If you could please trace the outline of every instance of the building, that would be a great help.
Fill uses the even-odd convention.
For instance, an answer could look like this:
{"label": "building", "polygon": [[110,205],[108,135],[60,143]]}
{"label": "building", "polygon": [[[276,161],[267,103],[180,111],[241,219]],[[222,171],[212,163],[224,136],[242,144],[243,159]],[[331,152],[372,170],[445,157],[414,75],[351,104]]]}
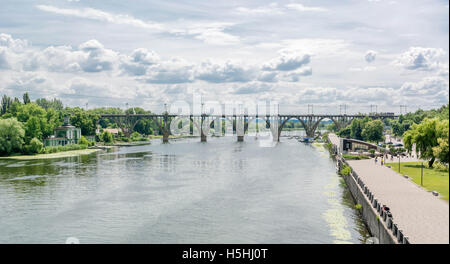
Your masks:
{"label": "building", "polygon": [[64,124],[61,126],[55,129],[54,134],[54,135],[49,138],[44,140],[44,146],[62,146],[74,144],[79,144],[79,140],[81,139],[81,129],[71,125],[70,126],[69,117],[65,117],[64,120]]}
{"label": "building", "polygon": [[367,142],[354,139],[341,138],[340,146],[340,150],[342,153],[357,152],[367,152],[372,149],[376,151],[380,148],[377,145],[373,144]]}

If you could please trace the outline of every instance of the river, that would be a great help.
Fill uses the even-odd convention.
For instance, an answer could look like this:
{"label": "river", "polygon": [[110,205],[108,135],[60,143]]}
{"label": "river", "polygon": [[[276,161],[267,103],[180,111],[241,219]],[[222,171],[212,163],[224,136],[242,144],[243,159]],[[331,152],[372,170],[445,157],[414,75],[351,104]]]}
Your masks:
{"label": "river", "polygon": [[108,152],[99,152],[84,156],[48,160],[18,161],[0,160],[0,243],[64,243],[68,237],[76,237],[82,243],[364,243],[368,233],[356,210],[350,195],[335,171],[335,164],[323,148],[301,143],[294,139],[282,137],[281,143],[272,148],[260,147],[256,140],[246,136],[245,142],[236,142],[236,137],[208,138],[208,143],[200,143],[198,138],[174,140],[169,144],[160,144],[158,140],[147,146],[121,147]]}

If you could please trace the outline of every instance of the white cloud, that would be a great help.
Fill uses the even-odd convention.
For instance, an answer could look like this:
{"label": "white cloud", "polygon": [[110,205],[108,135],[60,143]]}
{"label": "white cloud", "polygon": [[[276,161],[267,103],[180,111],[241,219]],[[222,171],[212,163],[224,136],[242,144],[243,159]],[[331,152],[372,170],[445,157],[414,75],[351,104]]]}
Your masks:
{"label": "white cloud", "polygon": [[285,6],[289,9],[291,9],[302,12],[323,12],[327,11],[327,9],[322,7],[320,7],[304,6],[303,4],[297,3],[290,3],[292,4],[288,4]]}
{"label": "white cloud", "polygon": [[230,23],[216,22],[200,22],[190,23],[185,21],[181,21],[178,23],[160,23],[152,21],[145,21],[126,14],[115,14],[92,8],[82,8],[78,9],[60,8],[48,5],[38,5],[36,6],[39,10],[56,14],[94,20],[116,24],[125,25],[146,29],[158,33],[166,33],[174,35],[192,37],[196,39],[204,41],[206,43],[216,45],[232,45],[240,42],[239,37],[232,35],[223,31],[228,27],[234,24]]}
{"label": "white cloud", "polygon": [[161,24],[151,21],[144,21],[133,17],[128,15],[117,14],[113,14],[96,9],[91,8],[75,9],[68,9],[60,8],[48,5],[37,5],[36,7],[41,10],[47,12],[53,13],[61,15],[78,17],[83,18],[118,24],[122,24],[149,29],[158,30],[164,29]]}
{"label": "white cloud", "polygon": [[398,66],[404,67],[405,69],[412,70],[421,70],[426,71],[435,70],[439,68],[440,60],[442,60],[445,53],[444,49],[431,48],[415,47],[411,47],[409,50],[399,55],[397,59],[393,63]]}
{"label": "white cloud", "polygon": [[282,9],[282,8],[279,7],[277,3],[270,3],[269,5],[257,7],[253,8],[241,7],[236,8],[236,12],[241,14],[250,15],[279,15],[284,13]]}
{"label": "white cloud", "polygon": [[242,66],[241,67],[242,63],[239,64],[228,61],[222,64],[212,63],[211,61],[207,61],[200,64],[197,74],[197,79],[205,81],[214,83],[231,82],[247,82],[252,80],[255,76],[255,70],[247,67]]}
{"label": "white cloud", "polygon": [[266,63],[262,66],[262,70],[267,71],[289,71],[297,69],[305,65],[309,64],[311,56],[308,54],[300,55],[293,53],[282,53],[280,56]]}
{"label": "white cloud", "polygon": [[373,62],[376,58],[377,53],[376,52],[372,50],[368,50],[365,55],[365,58],[366,62],[371,63],[369,62]]}
{"label": "white cloud", "polygon": [[418,82],[407,82],[402,85],[400,90],[403,95],[410,96],[431,96],[442,95],[443,91],[446,95],[444,99],[448,101],[448,97],[449,81],[441,77],[437,76],[427,77]]}

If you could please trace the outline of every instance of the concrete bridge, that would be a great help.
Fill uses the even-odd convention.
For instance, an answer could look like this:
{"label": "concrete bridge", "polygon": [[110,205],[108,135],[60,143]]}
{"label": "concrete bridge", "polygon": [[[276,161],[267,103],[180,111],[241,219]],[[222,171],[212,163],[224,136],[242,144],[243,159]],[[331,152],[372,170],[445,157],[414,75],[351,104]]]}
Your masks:
{"label": "concrete bridge", "polygon": [[202,142],[206,142],[209,130],[212,126],[216,132],[221,133],[222,125],[225,121],[225,130],[236,135],[238,141],[243,141],[245,133],[248,132],[249,124],[254,122],[257,128],[258,126],[271,130],[274,140],[279,141],[282,130],[286,123],[291,120],[298,120],[302,125],[308,137],[314,137],[316,131],[321,121],[328,119],[333,122],[338,130],[343,128],[350,124],[353,119],[358,118],[362,119],[367,116],[373,119],[384,119],[388,118],[393,119],[399,117],[392,113],[377,113],[352,115],[330,114],[318,115],[312,114],[289,114],[267,115],[209,115],[205,114],[197,115],[178,115],[165,113],[167,114],[101,114],[101,119],[107,118],[117,123],[126,136],[130,136],[136,125],[140,120],[147,119],[152,119],[158,126],[163,135],[163,142],[168,142],[171,129],[171,123],[175,122],[176,127],[183,120],[189,120],[192,125],[190,129],[190,134],[194,135],[194,126],[197,131],[197,135],[199,134]]}

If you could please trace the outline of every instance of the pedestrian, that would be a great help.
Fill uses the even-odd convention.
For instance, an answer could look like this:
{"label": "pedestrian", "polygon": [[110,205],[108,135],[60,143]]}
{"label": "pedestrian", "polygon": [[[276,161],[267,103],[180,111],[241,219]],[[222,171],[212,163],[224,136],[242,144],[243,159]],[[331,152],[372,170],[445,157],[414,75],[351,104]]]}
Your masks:
{"label": "pedestrian", "polygon": [[376,156],[375,159],[375,164],[377,164],[378,156]]}
{"label": "pedestrian", "polygon": [[381,166],[383,166],[383,158],[381,158]]}

